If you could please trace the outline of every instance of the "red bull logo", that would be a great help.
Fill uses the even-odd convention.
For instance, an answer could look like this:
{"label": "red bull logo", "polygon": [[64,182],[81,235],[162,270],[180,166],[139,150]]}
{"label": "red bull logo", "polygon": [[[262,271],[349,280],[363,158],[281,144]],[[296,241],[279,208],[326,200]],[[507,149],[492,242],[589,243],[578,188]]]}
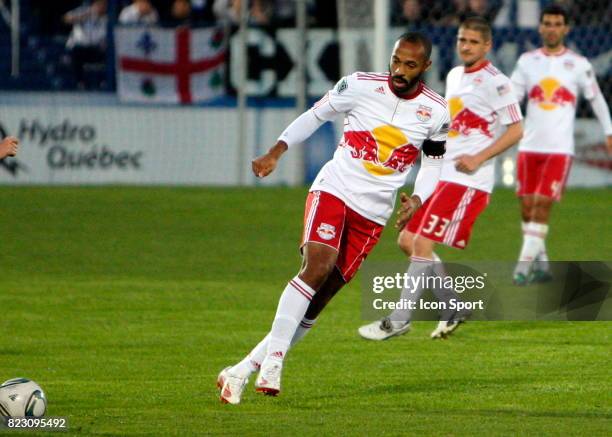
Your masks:
{"label": "red bull logo", "polygon": [[419,150],[411,144],[404,134],[398,129],[392,126],[385,125],[376,128],[371,131],[352,131],[344,133],[344,146],[349,148],[353,158],[361,160],[364,167],[368,172],[376,176],[389,175],[396,172],[404,172],[412,165],[418,156]]}
{"label": "red bull logo", "polygon": [[449,137],[455,137],[459,135],[467,136],[474,132],[478,132],[488,137],[493,137],[489,129],[489,122],[484,118],[480,116],[468,108],[465,107],[461,99],[457,97],[454,97],[449,100],[449,106],[451,117],[451,123],[449,127]]}
{"label": "red bull logo", "polygon": [[560,82],[553,78],[548,77],[543,79],[530,90],[528,95],[529,101],[538,105],[541,109],[548,110],[553,110],[566,105],[576,106],[576,96],[570,91],[566,87],[562,86]]}

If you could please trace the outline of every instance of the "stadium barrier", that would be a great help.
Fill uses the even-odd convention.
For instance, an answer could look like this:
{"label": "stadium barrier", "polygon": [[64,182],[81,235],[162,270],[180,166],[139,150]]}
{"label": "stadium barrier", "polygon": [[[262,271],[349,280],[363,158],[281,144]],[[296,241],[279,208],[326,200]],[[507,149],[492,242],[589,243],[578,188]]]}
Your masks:
{"label": "stadium barrier", "polygon": [[[13,104],[0,106],[0,135],[14,135],[20,137],[23,146],[17,159],[0,160],[0,184],[60,184],[217,185],[237,185],[240,181],[237,156],[238,122],[234,108],[121,105],[111,96],[31,93],[26,96],[16,93]],[[309,141],[302,154],[300,148],[292,149],[284,156],[276,172],[264,180],[255,179],[250,172],[250,160],[272,145],[281,131],[296,115],[292,108],[272,107],[252,108],[248,108],[248,122],[252,129],[248,139],[249,147],[243,170],[248,185],[299,185],[312,180],[320,168],[332,155],[341,132],[341,123],[324,125]],[[579,120],[576,127],[577,154],[569,182],[570,187],[610,186],[612,174],[597,121]],[[514,165],[513,150],[498,160],[497,185],[513,185]],[[413,181],[416,172],[412,172],[409,183]]]}
{"label": "stadium barrier", "polygon": [[[10,158],[0,162],[0,184],[103,184],[236,185],[240,179],[236,146],[238,139],[237,119],[234,108],[146,107],[113,103],[113,99],[94,97],[80,99],[56,93],[52,95],[32,93],[17,99],[24,102],[0,106],[0,134],[18,136],[23,144],[17,159]],[[243,170],[249,184],[301,184],[303,179],[302,160],[297,150],[287,153],[276,172],[264,180],[255,180],[250,171],[250,159],[275,142],[281,126],[287,125],[295,114],[291,108],[248,109],[247,120],[253,128],[248,143],[249,147]]]}

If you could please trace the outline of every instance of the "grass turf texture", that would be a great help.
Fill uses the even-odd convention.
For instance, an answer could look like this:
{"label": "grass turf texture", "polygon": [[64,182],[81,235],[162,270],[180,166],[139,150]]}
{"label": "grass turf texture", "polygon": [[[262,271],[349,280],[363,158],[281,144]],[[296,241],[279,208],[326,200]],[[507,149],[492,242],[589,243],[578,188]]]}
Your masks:
{"label": "grass turf texture", "polygon": [[[281,396],[275,399],[255,394],[251,383],[240,406],[220,405],[214,383],[219,369],[240,359],[268,331],[280,293],[301,262],[296,248],[301,231],[305,189],[71,188],[2,187],[0,193],[1,216],[0,347],[0,380],[24,375],[40,383],[49,398],[48,415],[69,417],[71,433],[110,435],[188,435],[192,434],[261,435],[408,435],[528,435],[609,434],[612,428],[610,323],[541,323],[475,322],[466,324],[448,341],[433,342],[427,337],[435,322],[417,322],[412,332],[400,338],[378,344],[359,339],[355,330],[361,324],[359,278],[340,293],[323,314],[313,331],[287,358]],[[555,207],[548,244],[552,259],[610,260],[610,190],[573,190]],[[498,190],[478,223],[469,249],[463,252],[442,247],[440,254],[446,260],[513,260],[519,251],[520,237],[517,202],[510,191]],[[370,259],[397,261],[401,256],[395,245],[396,232],[389,227]]]}

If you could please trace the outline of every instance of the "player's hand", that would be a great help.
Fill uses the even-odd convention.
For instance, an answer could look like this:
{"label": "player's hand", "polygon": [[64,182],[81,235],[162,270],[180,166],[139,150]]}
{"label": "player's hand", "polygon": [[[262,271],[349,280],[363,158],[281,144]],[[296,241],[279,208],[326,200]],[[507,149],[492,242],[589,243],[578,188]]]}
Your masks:
{"label": "player's hand", "polygon": [[0,142],[0,160],[8,156],[15,156],[17,153],[19,145],[19,140],[15,137],[9,136]]}
{"label": "player's hand", "polygon": [[606,142],[608,154],[611,155],[612,155],[612,135],[608,135],[606,138]]}
{"label": "player's hand", "polygon": [[274,171],[280,158],[288,149],[288,145],[280,139],[266,154],[256,158],[252,162],[252,168],[254,175],[261,178],[265,177]]}
{"label": "player's hand", "polygon": [[481,163],[479,159],[472,155],[463,154],[455,158],[455,167],[458,171],[466,173],[472,173],[480,167]]}
{"label": "player's hand", "polygon": [[262,178],[268,175],[273,172],[277,165],[278,158],[271,154],[272,153],[268,153],[259,157],[258,157],[252,161],[252,169],[255,176]]}
{"label": "player's hand", "polygon": [[401,204],[397,214],[398,217],[395,226],[395,228],[401,231],[412,217],[417,210],[421,205],[421,201],[418,196],[414,196],[410,197],[405,193],[402,192],[400,195],[400,200]]}

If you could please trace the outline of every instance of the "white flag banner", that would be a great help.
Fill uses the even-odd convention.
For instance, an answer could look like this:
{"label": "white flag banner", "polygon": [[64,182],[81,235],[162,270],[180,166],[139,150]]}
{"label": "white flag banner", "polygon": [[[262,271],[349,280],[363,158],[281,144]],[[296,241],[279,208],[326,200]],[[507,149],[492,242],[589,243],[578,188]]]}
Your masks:
{"label": "white flag banner", "polygon": [[209,100],[224,94],[223,79],[226,56],[223,32],[218,28],[195,29],[181,28],[173,29],[118,27],[115,31],[118,94],[121,101],[148,103],[176,103],[187,104]]}

